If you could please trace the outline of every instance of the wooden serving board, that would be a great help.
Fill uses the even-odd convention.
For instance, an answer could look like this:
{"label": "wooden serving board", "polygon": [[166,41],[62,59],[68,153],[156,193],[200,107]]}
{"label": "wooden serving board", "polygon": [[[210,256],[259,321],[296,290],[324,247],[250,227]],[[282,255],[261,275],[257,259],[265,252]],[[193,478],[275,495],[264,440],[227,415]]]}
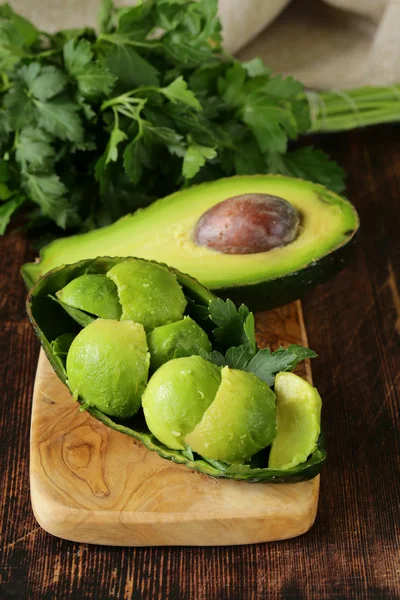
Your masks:
{"label": "wooden serving board", "polygon": [[[49,533],[72,541],[122,546],[189,545],[194,546],[244,544],[285,539],[305,533],[313,524],[317,511],[319,479],[293,484],[256,484],[211,478],[161,458],[130,437],[108,428],[87,413],[79,411],[77,403],[72,401],[68,390],[59,380],[41,350],[34,389],[31,432],[30,477],[32,506],[37,521]],[[260,346],[296,343],[307,344],[300,301],[287,306],[257,315],[256,320],[258,342]],[[299,374],[311,381],[309,363],[303,363]]]}

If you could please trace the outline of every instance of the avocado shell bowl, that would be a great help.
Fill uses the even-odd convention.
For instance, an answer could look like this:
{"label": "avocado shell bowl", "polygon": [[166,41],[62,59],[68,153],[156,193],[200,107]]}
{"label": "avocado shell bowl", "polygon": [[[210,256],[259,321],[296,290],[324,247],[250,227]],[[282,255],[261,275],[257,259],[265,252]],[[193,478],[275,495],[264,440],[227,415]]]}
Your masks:
{"label": "avocado shell bowl", "polygon": [[[337,273],[346,263],[351,254],[359,224],[357,212],[349,201],[317,184],[299,179],[273,175],[252,175],[231,177],[186,188],[160,200],[133,214],[125,216],[113,224],[90,232],[56,240],[42,249],[38,261],[22,266],[22,275],[29,288],[46,272],[65,263],[101,256],[105,247],[113,256],[132,256],[163,262],[191,275],[221,298],[229,298],[238,304],[245,303],[252,311],[265,310],[291,302]],[[280,213],[281,224],[287,227],[278,244],[270,246],[249,244],[257,235],[258,226],[264,217],[257,210],[256,203],[247,200],[263,197],[280,201],[290,209]],[[229,240],[225,249],[215,241],[229,226],[240,235],[238,239]],[[229,211],[223,211],[235,200],[248,198],[240,211],[240,202],[236,203],[235,221],[226,221]],[[210,224],[216,226],[213,240],[209,228]],[[235,241],[248,248],[238,251]],[[249,233],[244,240],[239,238],[246,229]],[[293,213],[299,217],[293,220]]]}
{"label": "avocado shell bowl", "polygon": [[[172,450],[160,443],[151,433],[147,427],[141,410],[133,417],[124,421],[109,417],[97,409],[85,407],[91,415],[109,427],[139,440],[147,449],[157,452],[161,457],[183,465],[209,476],[252,482],[294,483],[314,478],[320,471],[325,460],[325,455],[323,436],[319,438],[316,449],[306,462],[287,470],[276,470],[265,467],[268,462],[268,449],[260,452],[252,458],[250,463],[230,465],[217,461],[206,460],[196,454],[192,455],[186,451]],[[115,258],[103,257],[81,261],[54,269],[38,280],[29,293],[27,300],[27,310],[30,321],[49,361],[60,380],[68,387],[67,375],[63,360],[52,345],[55,339],[64,334],[77,334],[81,329],[77,322],[57,303],[50,297],[78,276],[85,274],[104,274],[115,265],[127,259],[119,257]],[[211,322],[208,317],[208,304],[215,296],[206,288],[193,278],[175,269],[170,269],[175,273],[188,301],[187,313],[196,321],[211,332]],[[78,402],[83,405],[83,401],[78,397]]]}

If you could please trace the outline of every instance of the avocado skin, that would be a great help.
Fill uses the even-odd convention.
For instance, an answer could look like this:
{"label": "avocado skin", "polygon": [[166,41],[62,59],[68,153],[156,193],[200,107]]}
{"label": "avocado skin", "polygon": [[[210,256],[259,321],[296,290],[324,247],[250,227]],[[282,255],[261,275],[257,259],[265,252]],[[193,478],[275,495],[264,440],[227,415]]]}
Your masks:
{"label": "avocado skin", "polygon": [[256,284],[213,289],[215,295],[224,299],[230,298],[237,306],[243,303],[253,312],[257,312],[272,309],[287,304],[304,297],[305,294],[335,276],[345,267],[352,257],[358,236],[358,230],[350,231],[348,237],[344,240],[343,245],[332,252],[309,264],[300,270],[280,277]]}

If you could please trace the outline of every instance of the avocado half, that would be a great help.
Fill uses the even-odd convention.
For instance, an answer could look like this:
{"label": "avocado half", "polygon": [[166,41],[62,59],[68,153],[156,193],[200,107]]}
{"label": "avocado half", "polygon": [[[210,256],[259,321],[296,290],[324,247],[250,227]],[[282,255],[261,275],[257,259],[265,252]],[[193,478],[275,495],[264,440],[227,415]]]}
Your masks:
{"label": "avocado half", "polygon": [[[103,255],[105,248],[110,256],[134,256],[163,262],[193,276],[221,297],[230,297],[234,302],[247,304],[251,310],[261,310],[284,304],[300,297],[305,290],[316,286],[338,272],[346,262],[359,225],[358,213],[350,202],[319,185],[298,179],[272,175],[231,177],[185,189],[157,201],[148,207],[126,216],[109,226],[87,233],[59,239],[44,247],[37,262],[25,264],[22,268],[23,278],[29,287],[50,270],[61,265]],[[300,226],[296,238],[287,245],[251,254],[226,254],[196,243],[193,235],[197,224],[206,211],[227,199],[246,194],[266,194],[287,200],[300,214]]]}

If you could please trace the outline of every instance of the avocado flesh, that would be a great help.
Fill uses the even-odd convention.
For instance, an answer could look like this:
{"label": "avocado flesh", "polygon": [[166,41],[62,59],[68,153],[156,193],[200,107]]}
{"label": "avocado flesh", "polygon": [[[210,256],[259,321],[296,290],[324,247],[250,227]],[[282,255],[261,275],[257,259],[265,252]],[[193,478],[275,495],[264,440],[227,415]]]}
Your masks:
{"label": "avocado flesh", "polygon": [[[219,295],[245,302],[253,309],[277,305],[299,296],[304,288],[315,286],[341,268],[343,261],[342,249],[353,239],[359,224],[357,213],[349,202],[319,185],[301,180],[278,176],[259,175],[232,177],[188,188],[156,202],[145,209],[124,217],[110,226],[84,234],[58,240],[43,248],[39,263],[29,263],[23,267],[22,273],[28,285],[32,285],[39,277],[54,267],[86,258],[93,258],[104,254],[104,247],[111,256],[134,256],[161,261],[190,274]],[[271,194],[285,199],[299,211],[301,216],[300,232],[296,239],[285,246],[261,253],[240,255],[223,254],[194,243],[193,234],[197,221],[209,208],[230,197],[249,193]]]}
{"label": "avocado flesh", "polygon": [[320,433],[321,407],[321,398],[316,388],[312,387],[308,382],[291,372],[282,372],[277,374],[274,387],[276,396],[277,410],[277,435],[271,446],[268,467],[274,469],[289,469],[303,463],[315,450]]}
{"label": "avocado flesh", "polygon": [[150,330],[165,324],[172,323],[181,319],[187,303],[181,287],[177,281],[176,275],[163,266],[138,259],[132,258],[116,265],[108,271],[107,276],[116,286],[122,310],[121,321],[129,320],[143,324],[146,331]]}
{"label": "avocado flesh", "polygon": [[241,464],[262,449],[270,445],[276,434],[276,417],[275,394],[266,383],[253,374],[240,370],[223,367],[221,374],[221,384],[213,402],[206,410],[201,420],[191,432],[186,436],[185,440],[192,450],[206,458],[214,460],[218,460],[231,464]]}
{"label": "avocado flesh", "polygon": [[187,433],[191,431],[201,419],[205,411],[214,399],[220,383],[220,369],[216,366],[199,356],[192,356],[174,359],[166,363],[157,370],[151,378],[144,392],[142,399],[143,409],[147,425],[154,436],[169,448],[178,449],[184,449],[186,445],[184,440]]}
{"label": "avocado flesh", "polygon": [[139,408],[141,403],[141,395],[146,385],[147,381],[150,357],[148,352],[145,332],[142,325],[131,321],[118,321],[99,318],[83,329],[74,339],[67,354],[66,367],[68,378],[68,384],[75,397],[80,396],[88,406],[95,407],[107,415],[125,418],[133,416]]}
{"label": "avocado flesh", "polygon": [[68,283],[66,286],[56,293],[58,300],[72,308],[78,309],[105,319],[120,319],[122,311],[118,298],[117,288],[113,282],[104,275],[92,274],[85,274]]}
{"label": "avocado flesh", "polygon": [[162,365],[176,356],[175,352],[182,352],[181,356],[187,356],[199,354],[200,349],[206,352],[211,352],[212,348],[207,335],[203,329],[194,321],[190,317],[186,316],[183,320],[156,328],[148,334],[147,341],[151,357],[151,370],[154,371]]}

